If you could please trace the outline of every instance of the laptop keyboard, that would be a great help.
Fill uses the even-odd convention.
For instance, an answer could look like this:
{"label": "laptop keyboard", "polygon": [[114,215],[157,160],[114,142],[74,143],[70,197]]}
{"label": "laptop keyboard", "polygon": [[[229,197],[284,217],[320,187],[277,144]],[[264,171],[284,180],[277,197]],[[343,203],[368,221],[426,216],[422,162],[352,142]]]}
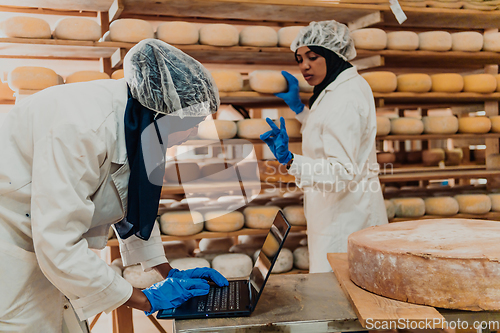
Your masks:
{"label": "laptop keyboard", "polygon": [[240,281],[229,281],[229,286],[221,287],[211,287],[206,299],[206,300],[198,302],[197,312],[213,312],[233,310],[238,310],[240,307]]}

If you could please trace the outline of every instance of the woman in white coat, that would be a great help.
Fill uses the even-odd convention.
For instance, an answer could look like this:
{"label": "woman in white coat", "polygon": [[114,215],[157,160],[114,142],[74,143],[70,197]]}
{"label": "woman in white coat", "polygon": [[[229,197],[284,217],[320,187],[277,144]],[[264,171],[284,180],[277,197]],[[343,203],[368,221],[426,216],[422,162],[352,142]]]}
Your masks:
{"label": "woman in white coat", "polygon": [[308,83],[314,86],[314,92],[309,102],[309,109],[300,100],[297,79],[287,72],[282,72],[288,82],[288,91],[276,95],[284,100],[297,115],[297,119],[302,122],[302,149],[303,155],[293,154],[288,150],[288,138],[283,118],[279,129],[269,118],[270,131],[260,136],[266,142],[280,163],[287,166],[288,172],[296,178],[297,186],[304,190],[304,205],[307,222],[308,244],[310,256],[310,272],[329,272],[331,268],[327,260],[327,253],[347,251],[347,237],[352,233],[367,227],[388,223],[384,202],[378,177],[375,143],[376,129],[376,111],[372,92],[368,84],[348,61],[354,58],[356,54],[353,41],[346,26],[335,21],[313,22],[302,29],[291,45],[302,74]]}
{"label": "woman in white coat", "polygon": [[[192,296],[208,294],[208,279],[224,286],[228,281],[214,270],[204,269],[181,271],[171,268],[165,256],[156,219],[164,166],[164,149],[183,142],[206,116],[215,112],[219,105],[218,91],[208,71],[199,63],[179,50],[163,42],[151,39],[142,41],[129,51],[124,62],[125,80],[104,80],[51,87],[22,101],[10,111],[0,133],[0,332],[87,332],[86,319],[103,311],[110,311],[124,304],[142,310],[149,314],[161,309],[176,307]],[[90,248],[101,249],[105,247],[109,228],[113,223],[120,242],[120,251],[125,266],[141,263],[144,270],[156,269],[166,279],[143,291],[134,288],[95,254]],[[159,154],[150,154],[162,147]]]}

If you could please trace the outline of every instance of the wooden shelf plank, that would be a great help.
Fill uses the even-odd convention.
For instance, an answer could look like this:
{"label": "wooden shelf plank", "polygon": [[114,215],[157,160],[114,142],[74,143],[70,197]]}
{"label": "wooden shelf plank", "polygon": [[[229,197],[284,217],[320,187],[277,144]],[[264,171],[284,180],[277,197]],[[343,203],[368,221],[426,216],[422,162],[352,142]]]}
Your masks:
{"label": "wooden shelf plank", "polygon": [[489,139],[500,138],[500,133],[471,134],[464,134],[459,133],[455,134],[430,134],[408,135],[395,135],[377,136],[375,140],[390,140],[394,141],[407,140],[429,140],[462,139],[476,139],[480,138]]}
{"label": "wooden shelf plank", "polygon": [[500,221],[500,212],[491,212],[484,214],[458,214],[450,216],[427,215],[420,217],[410,217],[404,218],[400,217],[389,220],[390,223],[397,222],[411,221],[416,220],[439,219],[447,218],[460,219],[480,219],[485,220]]}
{"label": "wooden shelf plank", "polygon": [[[181,146],[195,146],[222,145],[220,144],[227,145],[232,145],[255,144],[265,144],[261,139],[257,139],[232,138],[234,139],[225,139],[221,141],[217,140],[213,140],[197,139],[189,140],[183,143]],[[302,142],[302,139],[294,137],[295,138],[289,138],[289,143],[295,143]]]}
{"label": "wooden shelf plank", "polygon": [[[197,183],[196,183],[195,181],[184,185],[164,185],[162,188],[162,197],[174,194],[194,193],[198,193],[217,192],[236,191],[241,190],[240,185],[233,182],[224,183],[226,182]],[[295,188],[295,183],[281,183],[259,182],[245,182],[245,191],[252,190],[257,190],[271,188]]]}
{"label": "wooden shelf plank", "polygon": [[446,166],[443,168],[435,166],[411,165],[405,165],[401,167],[395,167],[389,170],[392,175],[393,174],[415,173],[418,172],[438,172],[471,171],[486,170],[486,165],[478,165],[472,164],[470,165]]}
{"label": "wooden shelf plank", "polygon": [[4,100],[0,99],[0,105],[13,105],[15,104],[15,100]]}
{"label": "wooden shelf plank", "polygon": [[448,171],[438,171],[426,172],[424,171],[411,173],[407,173],[385,174],[379,175],[379,178],[382,183],[395,182],[417,181],[422,180],[437,180],[441,179],[462,178],[483,178],[500,177],[500,170],[462,170]]}
{"label": "wooden shelf plank", "polygon": [[461,103],[483,101],[500,101],[500,92],[497,92],[489,94],[473,93],[468,92],[452,93],[431,92],[425,93],[395,92],[392,93],[373,93],[376,99],[380,98],[389,103],[408,103],[417,102],[423,104],[439,102],[448,102],[456,104],[460,102]]}
{"label": "wooden shelf plank", "polygon": [[2,0],[2,5],[12,7],[23,7],[28,9],[30,8],[41,8],[54,10],[87,11],[91,11],[95,12],[100,11],[108,11],[113,1],[114,0],[69,0],[65,1],[55,0],[25,0],[21,1],[13,0]]}

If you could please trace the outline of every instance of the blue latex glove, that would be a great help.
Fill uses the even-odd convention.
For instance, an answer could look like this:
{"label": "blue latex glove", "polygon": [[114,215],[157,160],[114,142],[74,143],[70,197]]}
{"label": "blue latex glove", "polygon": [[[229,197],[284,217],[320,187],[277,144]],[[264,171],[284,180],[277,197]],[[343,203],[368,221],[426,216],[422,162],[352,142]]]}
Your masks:
{"label": "blue latex glove", "polygon": [[165,280],[161,281],[142,291],[148,299],[151,305],[151,312],[144,312],[148,316],[162,309],[169,309],[177,307],[192,297],[207,295],[209,291],[210,287],[207,281],[203,279],[184,279],[166,278]]}
{"label": "blue latex glove", "polygon": [[270,118],[266,118],[267,123],[270,125],[271,129],[272,130],[265,133],[260,136],[261,140],[267,144],[274,155],[281,164],[286,165],[292,158],[292,154],[288,148],[289,138],[287,134],[285,125],[285,121],[282,116],[280,119],[281,129],[277,127],[274,123]]}
{"label": "blue latex glove", "polygon": [[219,287],[228,286],[228,282],[226,278],[221,274],[217,271],[211,268],[204,267],[202,268],[198,268],[186,270],[180,270],[172,268],[169,272],[167,277],[170,278],[188,279],[193,278],[201,278],[207,280],[212,281],[218,285]]}
{"label": "blue latex glove", "polygon": [[288,91],[285,93],[276,93],[275,96],[282,98],[289,107],[293,111],[297,114],[301,113],[303,110],[305,105],[301,102],[299,92],[299,87],[298,80],[291,74],[285,71],[281,71],[282,75],[284,76],[288,83]]}

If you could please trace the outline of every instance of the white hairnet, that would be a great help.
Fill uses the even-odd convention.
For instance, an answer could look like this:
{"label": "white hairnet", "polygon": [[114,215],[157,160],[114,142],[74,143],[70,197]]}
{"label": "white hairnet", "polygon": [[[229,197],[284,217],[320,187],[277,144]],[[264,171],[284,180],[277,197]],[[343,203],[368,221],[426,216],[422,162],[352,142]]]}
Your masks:
{"label": "white hairnet", "polygon": [[291,44],[290,48],[294,53],[299,47],[306,46],[321,46],[334,52],[343,59],[347,61],[354,59],[356,56],[356,52],[353,39],[350,36],[349,30],[347,26],[331,19],[330,21],[312,22],[308,26],[301,29],[295,39]]}
{"label": "white hairnet", "polygon": [[218,90],[212,77],[208,70],[196,60],[174,47],[162,41],[155,39],[145,39],[130,49],[124,59],[124,76],[133,97],[141,103],[144,107],[163,114],[176,115],[181,118],[206,116],[216,112],[220,104]]}

